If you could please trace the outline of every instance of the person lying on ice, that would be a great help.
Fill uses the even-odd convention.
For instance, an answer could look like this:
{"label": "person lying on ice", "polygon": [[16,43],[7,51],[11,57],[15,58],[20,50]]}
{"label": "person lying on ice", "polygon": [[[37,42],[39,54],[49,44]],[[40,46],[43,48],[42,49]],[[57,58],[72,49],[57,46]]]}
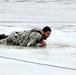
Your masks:
{"label": "person lying on ice", "polygon": [[31,47],[29,46],[42,47],[46,46],[46,42],[43,40],[45,40],[50,36],[51,32],[51,28],[47,26],[42,29],[33,29],[28,31],[18,32],[12,32],[10,35],[6,36],[5,34],[1,34],[0,37],[0,44],[9,45],[17,45]]}

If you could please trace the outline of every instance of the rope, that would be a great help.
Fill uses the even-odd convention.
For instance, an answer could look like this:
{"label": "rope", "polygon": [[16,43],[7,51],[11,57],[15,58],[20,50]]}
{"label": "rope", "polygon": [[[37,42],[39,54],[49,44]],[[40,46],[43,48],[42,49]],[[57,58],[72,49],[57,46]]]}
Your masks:
{"label": "rope", "polygon": [[0,58],[8,59],[13,60],[24,62],[33,64],[46,66],[58,68],[70,70],[76,71],[76,68],[72,68],[59,66],[55,65],[47,64],[41,63],[30,61],[19,59],[13,58],[2,56],[0,56]]}

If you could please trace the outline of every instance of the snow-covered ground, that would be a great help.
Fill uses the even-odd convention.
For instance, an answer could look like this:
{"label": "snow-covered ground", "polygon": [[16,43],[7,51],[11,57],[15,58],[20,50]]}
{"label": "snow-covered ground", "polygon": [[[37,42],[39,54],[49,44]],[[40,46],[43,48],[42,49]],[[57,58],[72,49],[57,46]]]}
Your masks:
{"label": "snow-covered ground", "polygon": [[[14,0],[12,1],[14,2],[10,1],[5,2],[1,0],[0,5],[0,34],[5,33],[5,34],[9,34],[13,31],[19,31],[28,30],[34,28],[42,28],[45,26],[49,26],[52,28],[52,32],[51,36],[47,39],[47,47],[45,48],[30,48],[18,46],[10,46],[0,45],[0,75],[69,75],[76,75],[76,4],[74,0],[59,1],[57,0],[48,0],[51,2],[39,2],[41,1],[33,2],[24,2],[18,1],[18,2]],[[25,62],[23,61],[28,61],[37,63],[41,63],[45,65],[43,65],[36,64]],[[9,58],[9,59],[4,58],[2,58],[2,56],[5,57]],[[10,59],[10,57],[11,58],[18,59],[16,60]],[[46,66],[46,64],[49,64],[49,66]],[[22,61],[19,61],[20,60]],[[62,68],[59,68],[60,67]]]}

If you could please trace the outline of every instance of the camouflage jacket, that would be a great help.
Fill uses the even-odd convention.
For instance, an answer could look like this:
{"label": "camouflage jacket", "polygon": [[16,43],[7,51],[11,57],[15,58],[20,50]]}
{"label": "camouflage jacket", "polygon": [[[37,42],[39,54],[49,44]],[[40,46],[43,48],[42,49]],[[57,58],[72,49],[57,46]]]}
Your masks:
{"label": "camouflage jacket", "polygon": [[40,43],[40,42],[42,38],[42,30],[40,29],[33,29],[29,31],[17,32],[12,32],[7,38],[0,40],[0,44],[10,45],[14,45],[27,46],[27,47],[32,46],[42,46]]}

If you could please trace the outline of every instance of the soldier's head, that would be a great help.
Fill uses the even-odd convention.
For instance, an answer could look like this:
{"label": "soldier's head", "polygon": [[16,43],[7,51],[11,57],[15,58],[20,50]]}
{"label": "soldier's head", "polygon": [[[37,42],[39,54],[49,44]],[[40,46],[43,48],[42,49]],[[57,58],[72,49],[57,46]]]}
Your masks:
{"label": "soldier's head", "polygon": [[52,30],[51,29],[51,28],[47,26],[42,29],[43,35],[43,39],[47,39],[50,35]]}

